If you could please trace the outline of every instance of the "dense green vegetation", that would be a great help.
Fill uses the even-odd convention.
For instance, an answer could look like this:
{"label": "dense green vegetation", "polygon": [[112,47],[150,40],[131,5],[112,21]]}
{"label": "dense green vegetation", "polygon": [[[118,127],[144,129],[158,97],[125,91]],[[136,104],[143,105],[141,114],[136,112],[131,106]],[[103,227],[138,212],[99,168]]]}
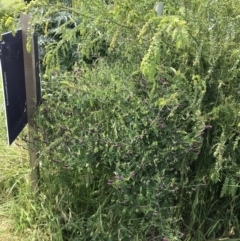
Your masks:
{"label": "dense green vegetation", "polygon": [[12,4],[15,4],[17,1],[17,3],[21,1],[19,0],[0,0],[0,7],[7,7]]}
{"label": "dense green vegetation", "polygon": [[14,29],[18,23],[17,14],[23,10],[32,14],[33,18],[32,22],[39,34],[39,41],[42,70],[43,103],[36,114],[36,145],[39,152],[39,161],[41,165],[41,179],[40,192],[37,198],[30,193],[26,182],[22,181],[16,191],[19,198],[16,202],[17,207],[13,214],[20,219],[18,232],[23,233],[32,229],[31,240],[127,240],[201,241],[206,240],[237,240],[240,235],[239,222],[239,182],[240,178],[239,165],[239,62],[239,2],[234,0],[227,1],[221,0],[194,1],[186,0],[166,2],[163,16],[158,16],[154,10],[155,1],[114,0],[110,1],[95,0],[92,4],[87,1],[44,1],[38,0],[16,10],[13,17],[2,17],[2,26]]}

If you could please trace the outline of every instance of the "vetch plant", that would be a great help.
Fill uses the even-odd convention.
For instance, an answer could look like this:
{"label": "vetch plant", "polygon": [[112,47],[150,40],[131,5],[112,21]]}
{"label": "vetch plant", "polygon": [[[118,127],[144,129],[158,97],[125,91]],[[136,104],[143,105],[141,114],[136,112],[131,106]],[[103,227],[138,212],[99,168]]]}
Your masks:
{"label": "vetch plant", "polygon": [[[55,25],[53,31],[49,28],[45,28],[45,33],[54,38],[54,42],[46,42],[44,55],[43,92],[43,103],[36,116],[37,127],[36,132],[39,160],[42,164],[42,190],[59,222],[63,240],[187,240],[203,240],[239,236],[239,160],[239,90],[239,31],[238,2],[232,0],[226,4],[223,0],[215,1],[178,1],[166,2],[162,17],[157,16],[153,8],[155,2],[140,0],[137,5],[134,1],[95,1],[91,4],[87,1],[76,1],[72,6],[67,6],[62,3],[55,4],[39,0],[31,3],[25,10],[34,13],[33,23],[41,30],[46,26],[45,20],[54,18],[59,13],[67,12],[68,19]],[[78,58],[70,58],[72,49]]]}

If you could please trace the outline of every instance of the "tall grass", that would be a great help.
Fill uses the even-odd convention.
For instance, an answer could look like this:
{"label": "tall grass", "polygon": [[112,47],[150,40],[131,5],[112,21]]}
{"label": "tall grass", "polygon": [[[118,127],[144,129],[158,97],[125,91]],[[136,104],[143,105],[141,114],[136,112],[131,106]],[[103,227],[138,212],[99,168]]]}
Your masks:
{"label": "tall grass", "polygon": [[[7,146],[7,137],[5,121],[5,114],[3,96],[2,84],[2,80],[0,79],[1,83],[0,88],[0,101],[1,105],[0,110],[0,240],[16,240],[12,232],[14,224],[14,221],[10,213],[15,207],[14,199],[16,198],[14,194],[18,188],[21,179],[26,181],[28,175],[27,154],[26,150],[22,147],[18,147],[17,144],[13,144],[11,147]],[[20,144],[20,141],[15,142]]]}
{"label": "tall grass", "polygon": [[[29,167],[27,145],[19,138],[10,146],[7,145],[7,133],[6,128],[5,113],[3,92],[2,79],[0,73],[0,240],[4,241],[25,240],[33,240],[29,234],[33,232],[25,228],[24,231],[20,232],[24,219],[23,213],[27,214],[22,204],[25,203],[25,204],[29,203],[28,199],[31,192],[29,186]],[[12,0],[0,0],[0,7],[6,7],[10,4],[20,1]],[[22,132],[25,133],[26,129]],[[22,213],[22,216],[18,215]]]}
{"label": "tall grass", "polygon": [[[41,189],[41,193],[38,197],[32,192],[30,184],[30,169],[28,153],[28,146],[26,142],[22,140],[27,137],[27,126],[11,146],[7,146],[7,137],[4,102],[3,90],[1,74],[0,75],[0,241],[20,241],[47,240],[62,241],[62,235],[58,221],[58,217],[55,217],[52,211],[57,205],[58,202],[46,197],[45,192],[52,184],[48,181],[53,181],[46,178],[46,182],[42,183]],[[6,9],[14,3],[21,0],[0,0],[0,10],[2,6]]]}
{"label": "tall grass", "polygon": [[27,144],[21,140],[24,135],[26,135],[26,128],[20,136],[11,146],[7,146],[7,136],[5,124],[5,115],[2,85],[2,80],[0,79],[1,82],[0,87],[0,101],[1,105],[0,110],[0,241],[15,241],[51,240],[58,241],[62,240],[62,235],[59,227],[58,218],[51,212],[55,205],[57,206],[58,201],[47,199],[45,193],[46,193],[45,188],[50,188],[52,179],[47,178],[42,187],[42,192],[38,197],[32,192],[29,180],[30,168],[27,148],[28,148]]}

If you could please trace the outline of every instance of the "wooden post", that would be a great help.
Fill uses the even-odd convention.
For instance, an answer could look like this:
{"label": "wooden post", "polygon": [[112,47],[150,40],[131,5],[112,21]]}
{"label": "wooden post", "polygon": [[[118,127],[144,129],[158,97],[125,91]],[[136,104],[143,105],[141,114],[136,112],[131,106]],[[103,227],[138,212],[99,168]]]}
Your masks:
{"label": "wooden post", "polygon": [[36,110],[37,97],[36,74],[36,70],[35,55],[34,44],[32,40],[31,46],[31,50],[29,53],[27,50],[27,36],[31,27],[29,24],[30,19],[30,15],[26,15],[22,13],[21,14],[22,40],[23,44],[24,67],[25,77],[26,94],[27,110],[28,121],[29,137],[29,150],[30,162],[31,172],[30,177],[32,190],[35,192],[38,191],[39,177],[39,165],[37,161],[37,153],[36,149],[34,145],[34,136],[33,138],[34,130],[34,121],[33,117]]}

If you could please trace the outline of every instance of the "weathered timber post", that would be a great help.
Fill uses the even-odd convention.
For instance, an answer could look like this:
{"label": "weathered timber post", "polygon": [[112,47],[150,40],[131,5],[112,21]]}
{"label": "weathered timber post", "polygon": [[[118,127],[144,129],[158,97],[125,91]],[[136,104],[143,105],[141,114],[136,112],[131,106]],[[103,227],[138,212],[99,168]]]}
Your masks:
{"label": "weathered timber post", "polygon": [[36,148],[34,145],[34,118],[34,114],[36,110],[37,104],[37,94],[36,71],[36,67],[35,52],[34,47],[33,36],[31,36],[32,40],[30,52],[27,51],[27,37],[28,33],[32,32],[30,22],[30,15],[26,15],[22,13],[21,14],[22,40],[23,44],[24,67],[25,77],[26,94],[27,110],[28,121],[29,139],[29,152],[31,172],[30,177],[32,190],[35,192],[38,191],[39,177],[40,176],[39,171],[39,165],[37,161],[37,153]]}

